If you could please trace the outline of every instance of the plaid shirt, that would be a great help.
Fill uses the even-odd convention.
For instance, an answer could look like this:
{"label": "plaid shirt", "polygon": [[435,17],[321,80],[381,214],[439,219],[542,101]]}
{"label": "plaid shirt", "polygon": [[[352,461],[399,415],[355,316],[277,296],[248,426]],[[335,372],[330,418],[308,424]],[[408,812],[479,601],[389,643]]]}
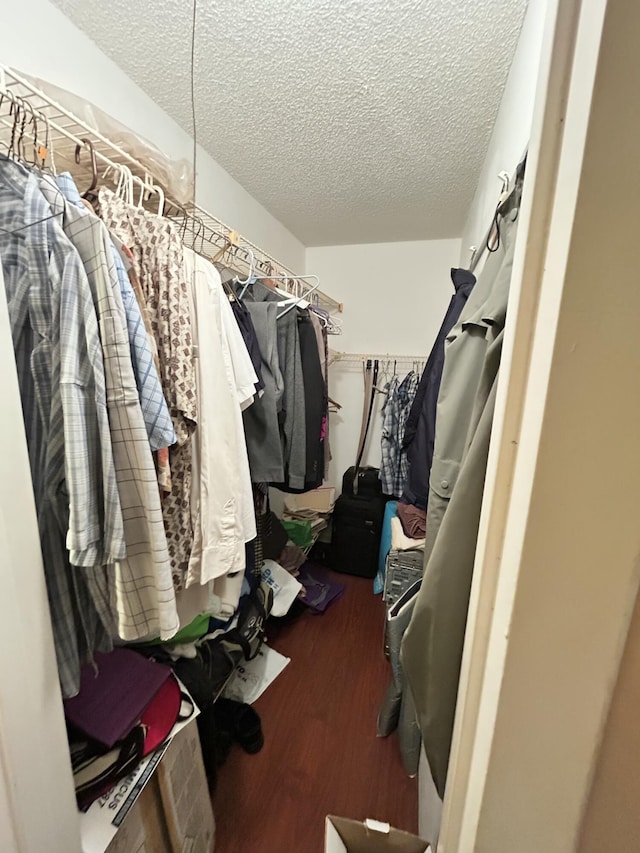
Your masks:
{"label": "plaid shirt", "polygon": [[[73,696],[79,688],[80,663],[95,650],[109,650],[111,613],[105,604],[112,598],[104,563],[124,556],[123,522],[115,475],[105,395],[104,367],[95,311],[85,272],[77,255],[39,189],[37,178],[11,161],[0,159],[0,250],[22,403],[60,680],[64,695]],[[81,568],[70,567],[64,538],[74,553]]]}
{"label": "plaid shirt", "polygon": [[106,400],[113,446],[113,456],[122,509],[127,556],[115,564],[118,636],[127,641],[133,641],[152,635],[167,639],[177,631],[179,624],[154,463],[139,402],[126,331],[126,318],[107,230],[98,218],[68,203],[49,179],[41,178],[40,187],[54,211],[63,211],[63,228],[80,256],[89,280],[100,327],[106,384]]}
{"label": "plaid shirt", "polygon": [[412,370],[401,383],[395,373],[391,378],[386,388],[387,397],[382,412],[381,464],[380,477],[384,494],[399,496],[403,493],[409,469],[406,450],[402,450],[402,445],[407,418],[418,387],[419,375]]}
{"label": "plaid shirt", "polygon": [[196,392],[196,376],[191,337],[191,322],[187,284],[184,271],[183,247],[174,225],[166,219],[126,204],[105,186],[99,189],[100,215],[112,232],[130,248],[135,261],[158,349],[161,379],[178,441],[170,448],[171,491],[163,500],[162,504],[175,588],[180,590],[184,584],[192,548],[193,534],[191,511],[192,459],[192,438],[198,419],[198,404]]}
{"label": "plaid shirt", "polygon": [[[153,451],[168,447],[175,443],[176,437],[154,360],[149,338],[143,320],[140,307],[122,260],[115,246],[111,245],[110,250],[117,274],[125,313],[132,363],[141,407],[150,444]],[[56,183],[67,200],[83,212],[90,215],[88,209],[84,206],[72,176],[68,172],[56,176]]]}

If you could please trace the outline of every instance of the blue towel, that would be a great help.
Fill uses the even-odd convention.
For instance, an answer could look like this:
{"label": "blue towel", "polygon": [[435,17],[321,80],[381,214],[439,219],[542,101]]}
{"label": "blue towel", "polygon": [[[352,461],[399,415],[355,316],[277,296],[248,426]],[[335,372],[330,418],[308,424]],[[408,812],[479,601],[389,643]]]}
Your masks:
{"label": "blue towel", "polygon": [[389,501],[386,505],[381,536],[378,564],[378,570],[374,582],[374,594],[379,594],[383,592],[385,579],[386,559],[391,549],[391,519],[397,515],[397,501]]}

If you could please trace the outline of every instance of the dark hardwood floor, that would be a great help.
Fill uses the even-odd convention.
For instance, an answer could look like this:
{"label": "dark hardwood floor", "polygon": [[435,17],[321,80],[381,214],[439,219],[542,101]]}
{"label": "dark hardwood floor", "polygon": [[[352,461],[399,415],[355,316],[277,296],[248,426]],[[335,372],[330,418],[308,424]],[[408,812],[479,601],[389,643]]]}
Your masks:
{"label": "dark hardwood floor", "polygon": [[372,595],[372,581],[341,575],[335,577],[348,588],[341,599],[322,616],[306,614],[293,623],[268,630],[269,645],[291,658],[291,663],[256,703],[265,736],[265,746],[259,754],[250,756],[236,746],[220,771],[214,801],[217,853],[322,853],[325,815],[332,814],[358,819],[375,818],[412,832],[417,832],[417,780],[407,778],[401,764],[395,735],[385,739],[376,738],[376,716],[390,676],[390,667],[382,652],[384,613],[381,597]]}

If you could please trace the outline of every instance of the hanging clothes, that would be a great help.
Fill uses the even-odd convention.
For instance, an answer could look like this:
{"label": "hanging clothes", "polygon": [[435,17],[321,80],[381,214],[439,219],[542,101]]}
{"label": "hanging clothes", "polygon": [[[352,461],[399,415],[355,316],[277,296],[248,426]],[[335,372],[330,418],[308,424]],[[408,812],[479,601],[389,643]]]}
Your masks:
{"label": "hanging clothes", "polygon": [[38,187],[38,178],[13,162],[0,157],[0,252],[22,403],[60,681],[64,696],[75,696],[80,686],[80,664],[96,650],[107,651],[112,647],[110,631],[113,615],[98,591],[111,594],[108,566],[125,557],[126,550],[106,403],[104,365],[95,310],[89,284],[80,260]]}
{"label": "hanging clothes", "polygon": [[395,472],[395,421],[394,402],[400,381],[399,377],[395,372],[384,387],[385,398],[381,413],[382,419],[380,478],[382,485],[383,494],[393,495]]}
{"label": "hanging clothes", "polygon": [[408,471],[405,485],[401,493],[403,502],[425,510],[429,491],[429,479],[432,463],[435,437],[436,411],[445,354],[445,344],[447,337],[457,321],[468,300],[476,282],[475,276],[469,270],[452,268],[451,275],[454,291],[442,324],[430,353],[411,407],[407,418],[403,441],[403,447],[407,455]]}
{"label": "hanging clothes", "polygon": [[114,232],[130,249],[134,256],[158,348],[163,390],[172,418],[177,441],[170,449],[171,491],[164,499],[162,506],[175,589],[182,589],[187,574],[193,539],[190,503],[192,472],[192,451],[191,438],[196,426],[198,416],[191,334],[188,291],[184,275],[183,248],[175,228],[169,221],[128,205],[107,188],[101,187],[98,194],[99,213],[109,230]]}
{"label": "hanging clothes", "polygon": [[320,318],[320,313],[312,306],[309,312],[309,315],[315,331],[322,374],[324,385],[324,397],[323,404],[324,408],[321,437],[323,442],[324,468],[324,479],[327,479],[329,474],[329,466],[331,459],[328,410],[329,402],[328,375],[328,338],[326,325]]}
{"label": "hanging clothes", "polygon": [[515,188],[499,209],[500,242],[498,249],[488,259],[482,274],[459,319],[448,337],[436,418],[436,433],[427,516],[424,578],[402,646],[401,660],[415,703],[428,762],[438,793],[444,795],[456,704],[457,693],[496,393],[514,250],[522,181],[517,181]]}
{"label": "hanging clothes", "polygon": [[[193,467],[191,507],[194,538],[185,585],[205,584],[227,573],[243,572],[245,567],[245,541],[255,535],[255,527],[245,530],[245,509],[242,498],[248,483],[251,516],[253,517],[253,497],[249,480],[245,446],[241,423],[240,407],[222,315],[223,302],[217,289],[219,275],[212,264],[189,249],[184,249],[185,278],[188,283],[196,374],[196,390],[200,414],[199,423],[192,437]],[[255,373],[251,372],[247,378],[254,381]]]}
{"label": "hanging clothes", "polygon": [[402,381],[394,373],[385,389],[386,397],[382,412],[381,458],[380,475],[383,493],[398,497],[403,493],[409,467],[406,450],[402,447],[407,419],[418,387],[418,375],[412,369]]}
{"label": "hanging clothes", "polygon": [[234,389],[239,411],[235,419],[235,430],[239,449],[237,458],[240,487],[239,491],[244,541],[249,542],[256,537],[256,526],[253,493],[247,452],[241,413],[254,404],[257,379],[250,357],[237,324],[228,298],[222,286],[220,275],[214,266],[209,264],[212,290],[220,304],[224,343],[225,364],[230,385]]}
{"label": "hanging clothes", "polygon": [[51,179],[43,176],[38,184],[53,211],[61,214],[62,227],[78,253],[87,274],[99,323],[104,360],[107,406],[112,442],[114,463],[124,525],[126,556],[115,564],[115,585],[118,620],[113,635],[129,642],[157,635],[164,639],[171,637],[179,627],[169,558],[154,464],[131,361],[126,316],[108,234],[103,223],[86,209],[79,208],[66,201]]}
{"label": "hanging clothes", "polygon": [[[109,238],[109,249],[116,271],[125,314],[131,360],[143,416],[150,446],[153,451],[168,447],[176,441],[175,433],[161,385],[156,364],[157,360],[157,349],[145,326],[140,306],[119,251]],[[84,213],[91,215],[83,201],[71,175],[67,172],[56,176],[55,181],[59,189],[67,201]]]}
{"label": "hanging clothes", "polygon": [[251,407],[243,412],[243,419],[251,472],[252,482],[282,482],[284,478],[283,448],[280,433],[278,416],[284,391],[284,381],[280,368],[277,340],[277,304],[273,302],[247,302],[246,307],[252,319],[262,359],[262,375],[264,383],[264,393]]}
{"label": "hanging clothes", "polygon": [[[160,365],[157,345],[150,316],[145,297],[135,265],[135,260],[131,251],[114,233],[110,231],[110,236],[122,259],[132,289],[140,309],[141,316],[147,335],[157,374],[160,378]],[[156,461],[159,487],[164,494],[170,494],[172,487],[169,459],[169,448],[171,442],[165,447],[159,447],[156,452]],[[177,439],[174,432],[174,444]]]}
{"label": "hanging clothes", "polygon": [[294,310],[277,319],[277,335],[279,360],[284,379],[284,390],[281,417],[285,475],[283,488],[304,489],[306,476],[306,422],[304,380],[296,313]]}
{"label": "hanging clothes", "polygon": [[308,311],[299,311],[295,309],[292,313],[297,313],[298,330],[304,390],[305,412],[305,490],[318,488],[322,483],[324,476],[324,443],[323,426],[328,404],[315,330]]}
{"label": "hanging clothes", "polygon": [[[237,609],[241,595],[250,591],[256,580],[256,519],[242,415],[263,392],[262,357],[249,311],[234,311],[212,263],[190,252],[185,273],[183,248],[172,223],[128,205],[103,186],[97,196],[103,222],[82,201],[71,175],[45,176],[0,156],[0,281],[6,292],[20,387],[61,686],[65,697],[78,693],[81,666],[98,651],[110,651],[114,640],[171,639],[180,627],[175,593],[187,584],[197,592],[183,602],[183,614],[195,608],[227,619]],[[285,393],[281,373],[273,396],[278,444],[276,402]],[[315,334],[310,326],[317,372],[322,372]],[[158,481],[172,488],[162,504]],[[273,347],[277,354],[278,328],[273,326]]]}
{"label": "hanging clothes", "polygon": [[255,385],[255,391],[256,395],[261,395],[265,387],[262,375],[262,357],[254,325],[250,314],[245,304],[235,297],[231,302],[232,310],[257,377]]}
{"label": "hanging clothes", "polygon": [[[283,481],[271,482],[278,488],[285,490],[304,490],[306,475],[306,422],[304,381],[296,309],[289,310],[285,313],[280,309],[276,324],[277,347],[279,364],[283,379],[283,391],[278,412],[284,471]],[[281,298],[266,286],[259,284],[244,296],[248,305],[252,301],[280,304]]]}

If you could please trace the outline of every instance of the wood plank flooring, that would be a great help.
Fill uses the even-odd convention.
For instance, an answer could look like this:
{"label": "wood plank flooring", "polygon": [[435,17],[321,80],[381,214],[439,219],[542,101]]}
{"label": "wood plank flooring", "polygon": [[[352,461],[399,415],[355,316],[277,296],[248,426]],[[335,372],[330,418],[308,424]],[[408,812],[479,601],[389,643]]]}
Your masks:
{"label": "wood plank flooring", "polygon": [[268,644],[290,658],[292,662],[256,703],[265,736],[265,746],[259,754],[250,756],[236,746],[220,771],[213,803],[216,821],[216,853],[322,853],[325,815],[333,814],[362,820],[370,816],[417,834],[417,779],[408,779],[401,765],[395,734],[383,740],[375,736],[377,712],[391,674],[382,649],[384,609],[380,596],[373,596],[371,580],[339,575],[335,577],[347,587],[343,597],[319,617],[307,613],[294,623],[269,629]]}

